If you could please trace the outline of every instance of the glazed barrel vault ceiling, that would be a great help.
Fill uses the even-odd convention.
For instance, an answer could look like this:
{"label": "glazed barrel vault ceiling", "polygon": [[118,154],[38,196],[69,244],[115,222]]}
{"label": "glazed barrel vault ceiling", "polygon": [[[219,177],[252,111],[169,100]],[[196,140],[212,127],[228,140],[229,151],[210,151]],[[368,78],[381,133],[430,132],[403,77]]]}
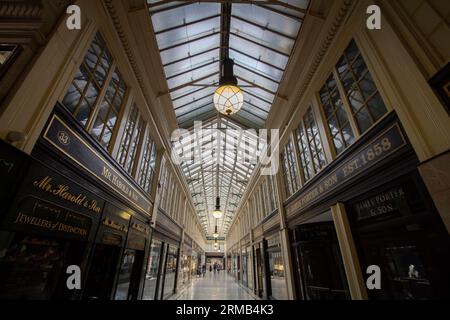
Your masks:
{"label": "glazed barrel vault ceiling", "polygon": [[[147,0],[153,28],[158,46],[170,96],[177,121],[180,128],[193,130],[194,121],[202,121],[203,129],[216,128],[220,130],[204,137],[200,146],[194,139],[176,147],[181,154],[196,147],[201,147],[202,152],[201,161],[185,161],[180,165],[189,186],[197,213],[207,236],[212,236],[217,221],[220,237],[226,236],[240,201],[255,167],[255,163],[242,163],[237,160],[237,149],[226,148],[226,143],[232,139],[240,143],[245,143],[256,152],[261,149],[256,136],[248,135],[243,140],[242,135],[226,129],[256,129],[263,128],[269,115],[309,6],[310,0],[248,1],[243,0],[229,1],[225,0],[219,1],[206,0],[188,1]],[[238,113],[229,117],[220,116],[214,106],[213,97],[219,83],[222,61],[229,56],[235,62],[234,73],[244,94],[244,105]],[[219,193],[224,217],[216,221],[211,214],[215,207],[215,199]]]}

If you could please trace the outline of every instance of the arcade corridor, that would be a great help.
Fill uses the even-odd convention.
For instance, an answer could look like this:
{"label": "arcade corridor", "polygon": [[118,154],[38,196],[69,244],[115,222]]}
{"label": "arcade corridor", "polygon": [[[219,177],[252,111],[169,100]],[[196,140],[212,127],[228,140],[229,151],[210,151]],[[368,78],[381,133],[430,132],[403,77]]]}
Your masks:
{"label": "arcade corridor", "polygon": [[217,274],[211,272],[207,272],[204,277],[194,279],[191,285],[183,290],[180,294],[174,296],[174,299],[187,301],[192,300],[237,300],[241,301],[246,300],[254,300],[259,299],[247,289],[237,283],[233,277],[225,272],[221,272]]}
{"label": "arcade corridor", "polygon": [[205,300],[322,301],[339,300],[450,300],[450,0],[0,0],[0,300],[61,300],[106,301]]}

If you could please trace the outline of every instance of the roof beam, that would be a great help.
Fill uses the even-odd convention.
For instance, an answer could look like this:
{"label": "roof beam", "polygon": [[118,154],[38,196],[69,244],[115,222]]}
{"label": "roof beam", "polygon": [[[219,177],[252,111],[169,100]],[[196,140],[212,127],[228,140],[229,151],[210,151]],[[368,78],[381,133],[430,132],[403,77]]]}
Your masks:
{"label": "roof beam", "polygon": [[197,99],[193,100],[188,103],[183,105],[173,109],[176,111],[179,110],[188,106],[192,104],[203,100],[211,97],[211,94],[209,94],[204,96],[203,96]]}
{"label": "roof beam", "polygon": [[289,54],[287,54],[283,52],[268,46],[256,41],[232,32],[232,33],[229,34],[231,35],[249,42],[258,46],[266,49],[270,51],[274,52],[287,58],[289,58]]}
{"label": "roof beam", "polygon": [[194,84],[209,78],[214,76],[220,73],[219,71],[213,73],[200,78],[192,81],[188,83],[175,87],[169,90],[169,93],[171,93],[184,88],[187,87],[191,86]]}
{"label": "roof beam", "polygon": [[262,8],[273,12],[284,16],[296,21],[301,22],[299,23],[303,22],[303,20],[302,18],[292,14],[275,8],[276,7],[267,6],[266,3],[264,4],[257,4],[256,6],[260,7]]}
{"label": "roof beam", "polygon": [[161,53],[178,47],[182,46],[198,41],[215,36],[221,33],[219,32],[215,32],[208,34],[197,38],[191,39],[187,41],[173,45],[160,49],[160,51]]}
{"label": "roof beam", "polygon": [[210,20],[220,17],[220,14],[215,14],[217,15],[210,16],[193,21],[185,23],[175,26],[164,29],[154,33],[156,34],[157,35],[171,31],[181,28],[187,27],[192,25],[196,24]]}
{"label": "roof beam", "polygon": [[236,66],[252,73],[256,75],[266,79],[277,84],[281,83],[280,82],[270,77],[255,71],[255,70],[249,68],[239,63],[236,63],[235,61],[235,66]]}
{"label": "roof beam", "polygon": [[189,2],[180,3],[172,6],[164,7],[166,8],[156,9],[154,10],[152,9],[163,4],[167,4],[174,1],[162,1],[165,3],[159,3],[149,4],[148,2],[147,6],[149,9],[150,15],[153,15],[167,11],[182,7],[189,5],[193,4]]}
{"label": "roof beam", "polygon": [[209,62],[193,68],[179,73],[171,76],[166,78],[168,79],[166,80],[170,80],[179,76],[195,71],[203,68],[215,63],[219,62],[219,60],[215,58],[211,61],[209,61]]}
{"label": "roof beam", "polygon": [[230,50],[234,51],[253,60],[261,63],[278,70],[282,72],[286,71],[282,68],[276,66],[268,62],[266,62],[260,59],[254,57],[237,49],[230,47]]}
{"label": "roof beam", "polygon": [[236,19],[248,24],[252,25],[264,31],[267,31],[272,33],[290,40],[295,42],[296,40],[296,38],[285,34],[283,33],[264,26],[262,26],[254,22],[248,20],[244,18],[234,15],[232,15],[232,18]]}
{"label": "roof beam", "polygon": [[[226,3],[230,4],[234,3],[243,4],[263,5],[274,6],[279,6],[284,7],[291,10],[302,13],[306,13],[306,10],[291,4],[277,0],[269,0],[271,1],[263,0],[184,0],[184,2],[192,4],[193,3]],[[159,6],[178,1],[172,0],[162,0],[154,3],[147,4],[149,8],[154,8]]]}
{"label": "roof beam", "polygon": [[190,55],[187,57],[172,61],[165,64],[162,66],[165,68],[169,66],[177,63],[182,62],[189,59],[202,55],[213,51],[221,49],[219,45],[218,47],[212,48],[196,54],[192,55]]}
{"label": "roof beam", "polygon": [[[253,82],[253,86],[255,86],[255,87],[264,91],[274,96],[278,95],[277,94],[277,93],[270,90],[254,83]],[[243,81],[247,83],[252,83],[247,80],[239,76],[236,76],[236,78]]]}

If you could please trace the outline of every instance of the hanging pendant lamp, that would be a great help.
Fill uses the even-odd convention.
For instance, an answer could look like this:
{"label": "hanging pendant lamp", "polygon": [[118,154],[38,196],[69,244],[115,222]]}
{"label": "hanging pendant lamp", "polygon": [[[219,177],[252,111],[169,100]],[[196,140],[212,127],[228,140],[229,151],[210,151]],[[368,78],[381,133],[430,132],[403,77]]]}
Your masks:
{"label": "hanging pendant lamp", "polygon": [[214,97],[214,104],[216,108],[220,113],[228,116],[237,113],[242,108],[244,101],[244,97],[241,89],[238,85],[237,79],[234,75],[234,63],[232,59],[226,58],[223,63],[223,71],[222,76],[220,80],[219,87],[215,92]]}
{"label": "hanging pendant lamp", "polygon": [[217,224],[216,222],[215,231],[213,234],[213,237],[216,239],[219,237],[218,228]]}
{"label": "hanging pendant lamp", "polygon": [[217,197],[216,200],[216,207],[212,214],[214,218],[218,219],[222,218],[223,214],[223,211],[221,210],[220,201],[220,197]]}

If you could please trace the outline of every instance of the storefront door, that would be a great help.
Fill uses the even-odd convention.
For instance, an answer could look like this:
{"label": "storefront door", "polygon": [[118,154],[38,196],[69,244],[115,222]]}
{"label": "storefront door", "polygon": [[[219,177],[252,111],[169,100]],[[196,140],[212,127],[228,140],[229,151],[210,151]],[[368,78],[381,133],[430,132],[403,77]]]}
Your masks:
{"label": "storefront door", "polygon": [[116,291],[114,300],[132,300],[137,298],[138,290],[139,289],[140,275],[144,254],[144,252],[142,251],[127,249],[124,253],[117,283]]}
{"label": "storefront door", "polygon": [[120,247],[101,244],[97,244],[95,247],[87,281],[85,290],[83,296],[84,299],[93,300],[110,300],[112,295],[113,288],[117,272],[117,267],[120,262]]}
{"label": "storefront door", "polygon": [[[345,300],[350,298],[345,272],[333,221],[326,222],[308,223],[298,226],[295,231],[295,243],[294,248],[295,260],[297,264],[296,269],[301,272],[297,277],[299,291],[304,291],[304,300]],[[328,214],[325,214],[323,220],[328,220]]]}

